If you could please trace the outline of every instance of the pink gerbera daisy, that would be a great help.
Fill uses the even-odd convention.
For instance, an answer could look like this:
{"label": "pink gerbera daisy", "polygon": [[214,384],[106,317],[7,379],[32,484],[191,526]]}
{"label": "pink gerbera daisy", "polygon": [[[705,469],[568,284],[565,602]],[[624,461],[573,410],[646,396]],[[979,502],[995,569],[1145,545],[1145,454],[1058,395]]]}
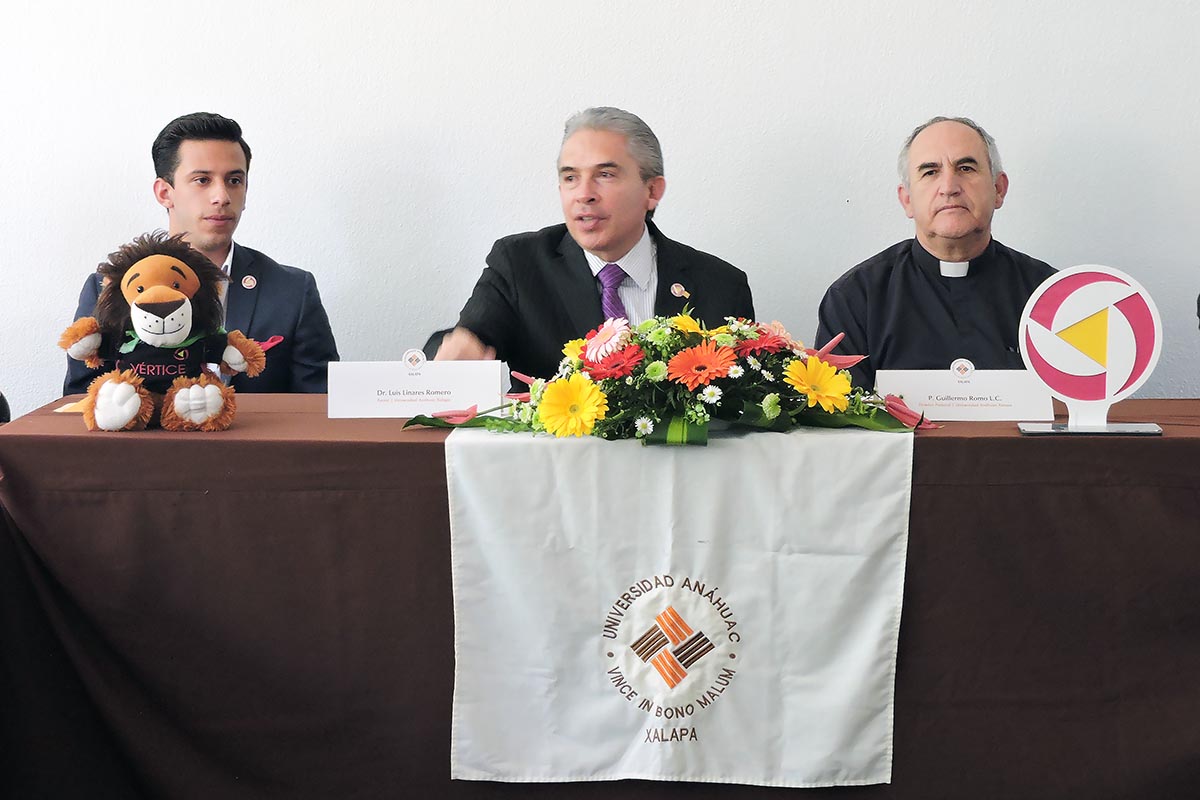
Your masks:
{"label": "pink gerbera daisy", "polygon": [[604,324],[587,336],[585,344],[584,357],[588,362],[595,363],[607,356],[623,348],[629,341],[631,337],[631,331],[628,321],[623,318],[607,319]]}

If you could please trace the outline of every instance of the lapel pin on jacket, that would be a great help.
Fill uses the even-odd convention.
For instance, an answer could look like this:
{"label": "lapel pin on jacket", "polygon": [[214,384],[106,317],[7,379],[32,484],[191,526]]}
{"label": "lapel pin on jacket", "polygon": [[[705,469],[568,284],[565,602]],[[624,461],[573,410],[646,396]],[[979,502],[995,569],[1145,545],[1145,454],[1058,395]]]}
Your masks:
{"label": "lapel pin on jacket", "polygon": [[252,275],[246,275],[241,279],[241,284],[244,289],[251,290],[255,288],[257,284],[256,278]]}
{"label": "lapel pin on jacket", "polygon": [[670,288],[671,294],[677,298],[681,298],[690,299],[690,294],[681,283],[674,283]]}

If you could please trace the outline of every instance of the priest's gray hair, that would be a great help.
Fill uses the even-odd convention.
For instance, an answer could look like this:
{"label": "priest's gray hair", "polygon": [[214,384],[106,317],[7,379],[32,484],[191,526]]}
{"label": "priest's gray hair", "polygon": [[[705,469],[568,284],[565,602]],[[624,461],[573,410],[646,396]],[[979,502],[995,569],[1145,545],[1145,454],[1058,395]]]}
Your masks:
{"label": "priest's gray hair", "polygon": [[948,121],[963,124],[978,133],[986,146],[990,171],[994,181],[1002,171],[1001,159],[995,139],[978,124],[969,118],[961,117],[935,116],[914,129],[905,141],[898,158],[898,170],[900,178],[906,190],[910,188],[910,178],[908,172],[908,159],[912,143],[921,132],[932,125]]}
{"label": "priest's gray hair", "polygon": [[614,132],[626,137],[629,154],[638,166],[642,182],[664,175],[663,155],[659,141],[648,125],[639,117],[629,112],[611,107],[594,107],[580,111],[568,119],[565,125],[563,143],[579,130],[586,129]]}

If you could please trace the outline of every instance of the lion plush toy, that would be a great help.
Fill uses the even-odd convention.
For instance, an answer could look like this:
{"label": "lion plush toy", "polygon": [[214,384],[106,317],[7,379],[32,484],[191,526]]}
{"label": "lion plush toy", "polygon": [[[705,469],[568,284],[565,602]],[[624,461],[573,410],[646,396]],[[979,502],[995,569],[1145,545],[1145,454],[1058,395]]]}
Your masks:
{"label": "lion plush toy", "polygon": [[223,312],[220,291],[226,275],[205,256],[188,245],[181,235],[170,236],[160,231],[142,236],[111,254],[96,270],[104,278],[94,317],[80,318],[63,333],[58,344],[73,358],[84,361],[90,368],[112,363],[115,369],[96,378],[89,387],[82,411],[88,430],[139,430],[158,422],[165,430],[227,430],[236,414],[235,392],[205,367],[216,362],[223,374],[259,375],[266,363],[263,348],[237,331],[224,332],[222,325]]}

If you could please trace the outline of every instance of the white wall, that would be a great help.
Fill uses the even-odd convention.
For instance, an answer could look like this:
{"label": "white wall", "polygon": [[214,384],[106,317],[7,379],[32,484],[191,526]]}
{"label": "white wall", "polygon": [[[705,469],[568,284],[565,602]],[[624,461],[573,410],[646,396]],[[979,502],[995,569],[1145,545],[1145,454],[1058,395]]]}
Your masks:
{"label": "white wall", "polygon": [[456,318],[496,237],[561,221],[553,169],[562,123],[570,113],[590,105],[617,105],[642,115],[665,145],[668,192],[656,218],[667,235],[723,257],[748,271],[760,318],[781,320],[806,339],[815,327],[815,308],[827,284],[850,266],[912,233],[895,199],[894,154],[911,127],[935,113],[972,115],[997,137],[1013,187],[994,224],[997,239],[1058,266],[1100,262],[1127,270],[1144,283],[1156,300],[1166,328],[1163,357],[1143,396],[1200,396],[1196,295],[1200,287],[1193,230],[1200,213],[1196,151],[1200,140],[1200,6],[1187,2],[852,2],[540,2],[256,2],[188,5],[138,1],[119,3],[46,3],[5,9],[0,35],[0,388],[20,414],[59,396],[65,359],[54,343],[70,319],[83,278],[116,246],[167,221],[151,194],[150,142],[164,123],[183,112],[213,110],[239,120],[254,151],[248,207],[237,240],[316,273],[344,360],[389,359]]}

